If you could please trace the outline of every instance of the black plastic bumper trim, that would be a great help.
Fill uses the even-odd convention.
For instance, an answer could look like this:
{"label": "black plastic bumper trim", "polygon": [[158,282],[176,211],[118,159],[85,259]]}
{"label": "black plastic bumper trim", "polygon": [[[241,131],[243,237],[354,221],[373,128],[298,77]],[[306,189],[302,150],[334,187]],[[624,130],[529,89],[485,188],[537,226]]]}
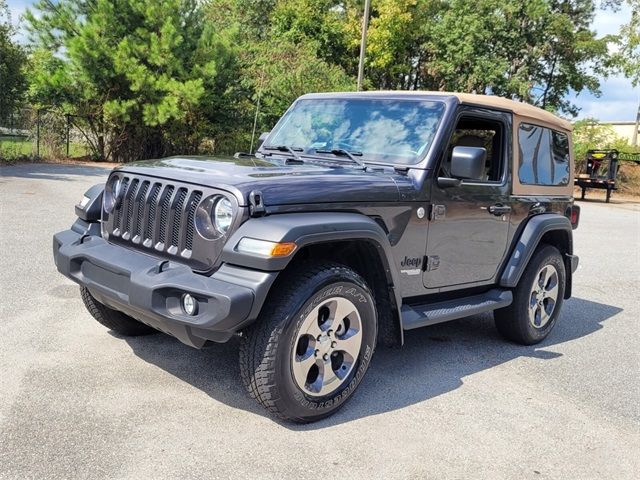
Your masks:
{"label": "black plastic bumper trim", "polygon": [[[97,300],[159,330],[174,336],[184,343],[199,348],[203,346],[206,340],[225,341],[241,328],[254,320],[262,303],[277,274],[270,272],[256,272],[224,265],[210,277],[194,273],[188,266],[156,258],[112,244],[97,236],[81,234],[72,229],[56,234],[53,239],[53,252],[57,269],[64,275],[79,284],[87,287]],[[181,308],[180,300],[185,292],[192,295],[198,300],[198,313],[193,316],[187,315]]]}

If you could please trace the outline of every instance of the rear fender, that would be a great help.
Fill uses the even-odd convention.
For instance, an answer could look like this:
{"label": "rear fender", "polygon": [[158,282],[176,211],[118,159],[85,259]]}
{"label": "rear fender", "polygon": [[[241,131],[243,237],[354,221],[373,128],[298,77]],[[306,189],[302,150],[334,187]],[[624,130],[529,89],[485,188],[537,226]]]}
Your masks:
{"label": "rear fender", "polygon": [[563,239],[561,244],[553,245],[560,249],[565,263],[566,277],[565,299],[571,295],[572,275],[575,261],[573,255],[572,226],[570,220],[564,216],[556,214],[541,214],[533,217],[527,222],[503,268],[499,283],[501,287],[515,288],[521,277],[533,254],[545,235],[556,232],[558,237]]}

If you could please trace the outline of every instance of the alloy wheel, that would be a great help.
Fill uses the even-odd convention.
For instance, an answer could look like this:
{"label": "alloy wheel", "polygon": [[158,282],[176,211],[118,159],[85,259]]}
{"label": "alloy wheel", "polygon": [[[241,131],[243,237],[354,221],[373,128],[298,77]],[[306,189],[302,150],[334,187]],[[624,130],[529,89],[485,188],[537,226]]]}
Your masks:
{"label": "alloy wheel", "polygon": [[558,298],[559,288],[558,281],[559,277],[558,272],[553,265],[544,265],[535,277],[533,282],[528,311],[529,315],[529,320],[532,326],[538,329],[545,327],[550,320],[555,308]]}
{"label": "alloy wheel", "polygon": [[362,344],[362,321],[356,306],[345,297],[332,297],[317,305],[305,318],[297,334],[292,355],[292,371],[297,386],[310,396],[323,396],[333,393],[344,383],[353,369],[360,352]]}

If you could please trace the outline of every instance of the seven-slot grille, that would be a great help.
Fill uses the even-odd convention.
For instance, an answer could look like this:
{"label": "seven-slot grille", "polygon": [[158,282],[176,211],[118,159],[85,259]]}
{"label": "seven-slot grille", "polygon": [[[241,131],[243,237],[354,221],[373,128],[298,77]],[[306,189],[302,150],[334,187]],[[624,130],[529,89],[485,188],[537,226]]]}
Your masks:
{"label": "seven-slot grille", "polygon": [[126,176],[122,178],[122,199],[107,220],[107,227],[110,238],[116,239],[158,251],[190,259],[193,248],[195,222],[194,218],[196,209],[203,195],[202,191],[185,186],[169,184],[159,180]]}

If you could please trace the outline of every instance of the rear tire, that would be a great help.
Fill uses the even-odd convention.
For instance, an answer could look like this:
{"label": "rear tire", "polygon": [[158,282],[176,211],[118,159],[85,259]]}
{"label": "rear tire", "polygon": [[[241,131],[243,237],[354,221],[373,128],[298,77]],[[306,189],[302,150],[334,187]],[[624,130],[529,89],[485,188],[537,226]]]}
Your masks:
{"label": "rear tire", "polygon": [[121,312],[112,309],[99,302],[94,298],[86,287],[80,287],[81,296],[85,306],[89,312],[100,324],[117,333],[124,336],[138,336],[156,333],[158,331],[144,324]]}
{"label": "rear tire", "polygon": [[540,342],[546,338],[554,327],[563,303],[566,277],[564,262],[558,249],[552,246],[543,244],[539,246],[534,253],[517,286],[513,291],[513,301],[511,305],[494,312],[495,324],[502,336],[511,341],[525,345],[532,345]]}
{"label": "rear tire", "polygon": [[367,370],[376,345],[377,329],[377,314],[373,297],[366,282],[351,269],[335,263],[323,262],[319,263],[302,263],[281,275],[256,322],[243,333],[239,357],[242,380],[250,396],[276,416],[299,423],[313,422],[333,414],[351,397]]}

